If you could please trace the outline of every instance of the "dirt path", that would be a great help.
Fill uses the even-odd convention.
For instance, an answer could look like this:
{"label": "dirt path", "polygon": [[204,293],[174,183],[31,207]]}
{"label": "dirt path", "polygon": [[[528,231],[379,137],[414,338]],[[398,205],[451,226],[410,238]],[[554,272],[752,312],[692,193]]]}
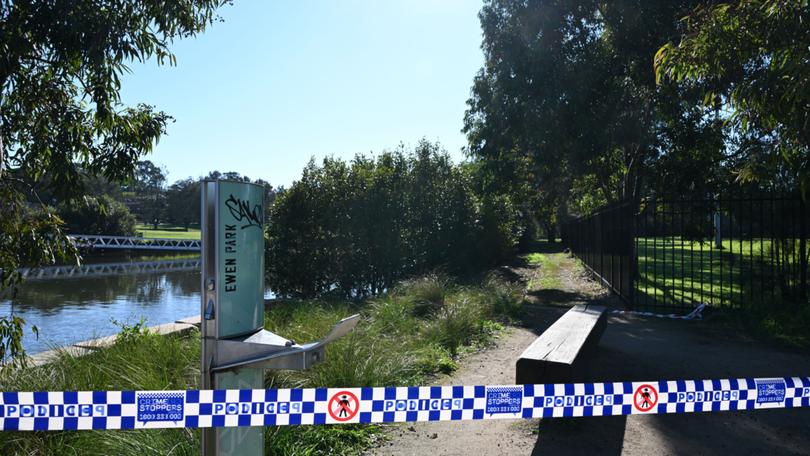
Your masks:
{"label": "dirt path", "polygon": [[[522,351],[537,338],[538,334],[567,310],[564,306],[545,306],[552,293],[555,301],[563,298],[573,304],[601,293],[601,288],[589,281],[584,281],[578,276],[574,261],[558,253],[554,261],[562,267],[553,271],[554,277],[545,277],[547,283],[555,283],[560,286],[550,294],[530,289],[527,297],[532,304],[529,311],[531,324],[526,327],[511,326],[501,333],[492,347],[463,359],[460,368],[451,376],[437,379],[436,385],[472,385],[515,384],[515,361]],[[488,420],[484,421],[414,423],[392,426],[388,434],[389,440],[370,453],[376,455],[423,455],[440,456],[477,454],[482,455],[531,454],[536,444],[539,420]],[[542,268],[528,264],[509,268],[508,273],[528,283],[533,283],[544,278]]]}
{"label": "dirt path", "polygon": [[[388,440],[369,454],[377,455],[460,455],[623,454],[627,455],[674,454],[810,455],[810,409],[608,417],[544,420],[498,420],[403,424],[389,427]],[[608,381],[753,377],[804,376],[810,374],[810,355],[773,348],[735,334],[725,334],[708,322],[620,316],[611,318],[587,377],[579,381]],[[616,304],[599,285],[586,277],[575,261],[561,254],[553,254],[553,263],[541,262],[539,268],[526,265],[510,269],[512,274],[522,276],[537,289],[529,289],[530,302],[523,327],[511,327],[501,335],[493,348],[465,358],[453,376],[436,380],[436,384],[478,385],[514,383],[514,363],[522,351],[544,330],[573,304],[597,300],[608,305]],[[543,268],[553,272],[553,277],[543,276]]]}
{"label": "dirt path", "polygon": [[[469,455],[473,448],[478,455],[501,454],[530,454],[536,440],[537,421],[488,420],[486,421],[455,421],[424,423],[411,423],[393,426],[389,432],[389,440],[370,454],[383,455]],[[465,359],[461,368],[451,377],[442,379],[435,384],[477,385],[492,384],[514,384],[514,354],[519,353],[538,336],[529,330],[520,328],[511,328],[508,332],[502,334],[495,347],[471,356]]]}

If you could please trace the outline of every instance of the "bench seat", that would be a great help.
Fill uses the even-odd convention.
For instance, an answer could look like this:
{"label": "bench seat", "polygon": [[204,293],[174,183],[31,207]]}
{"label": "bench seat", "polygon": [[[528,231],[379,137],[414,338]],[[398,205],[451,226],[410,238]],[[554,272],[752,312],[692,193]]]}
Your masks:
{"label": "bench seat", "polygon": [[607,315],[605,306],[575,305],[545,331],[523,352],[516,364],[516,384],[564,383],[573,381],[581,374],[588,357],[595,349],[607,325]]}

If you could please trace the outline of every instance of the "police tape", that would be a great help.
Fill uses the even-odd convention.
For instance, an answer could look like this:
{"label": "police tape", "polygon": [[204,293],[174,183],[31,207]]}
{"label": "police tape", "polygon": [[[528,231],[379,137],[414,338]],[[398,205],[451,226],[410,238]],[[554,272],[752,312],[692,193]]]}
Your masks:
{"label": "police tape", "polygon": [[688,320],[703,319],[702,311],[709,306],[705,303],[701,303],[689,313],[685,315],[680,315],[672,313],[670,314],[663,314],[646,311],[620,310],[611,310],[611,314],[625,315],[648,316],[653,317],[675,319]]}
{"label": "police tape", "polygon": [[775,378],[523,385],[387,387],[230,390],[38,392],[0,392],[0,430],[38,431],[223,427],[339,424],[344,423],[393,423],[398,422],[570,417],[684,413],[810,407],[810,377]]}

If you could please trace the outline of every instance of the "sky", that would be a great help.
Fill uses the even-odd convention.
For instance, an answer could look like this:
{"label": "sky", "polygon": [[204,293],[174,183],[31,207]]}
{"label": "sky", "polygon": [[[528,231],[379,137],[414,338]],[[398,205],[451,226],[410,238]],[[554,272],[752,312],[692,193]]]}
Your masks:
{"label": "sky", "polygon": [[483,62],[480,25],[477,16],[482,0],[277,0],[237,0],[219,10],[224,22],[217,22],[198,37],[176,41],[172,47],[177,59],[177,66],[158,66],[156,62],[129,65],[132,72],[122,80],[122,100],[130,106],[144,101],[175,117],[149,159],[166,169],[169,181],[205,175],[211,170],[232,171],[289,187],[312,156],[317,160],[330,156],[351,159],[356,153],[376,153],[403,144],[412,145],[422,138],[440,142],[457,162],[464,158],[461,148],[467,143],[461,129],[473,78]]}

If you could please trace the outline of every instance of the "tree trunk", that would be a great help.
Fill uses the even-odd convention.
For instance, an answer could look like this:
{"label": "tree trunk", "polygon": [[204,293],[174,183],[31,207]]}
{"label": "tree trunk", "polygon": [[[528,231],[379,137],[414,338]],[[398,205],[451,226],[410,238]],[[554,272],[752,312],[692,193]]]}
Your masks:
{"label": "tree trunk", "polygon": [[5,162],[4,157],[4,150],[2,138],[2,131],[0,131],[0,177],[1,179],[3,175]]}

